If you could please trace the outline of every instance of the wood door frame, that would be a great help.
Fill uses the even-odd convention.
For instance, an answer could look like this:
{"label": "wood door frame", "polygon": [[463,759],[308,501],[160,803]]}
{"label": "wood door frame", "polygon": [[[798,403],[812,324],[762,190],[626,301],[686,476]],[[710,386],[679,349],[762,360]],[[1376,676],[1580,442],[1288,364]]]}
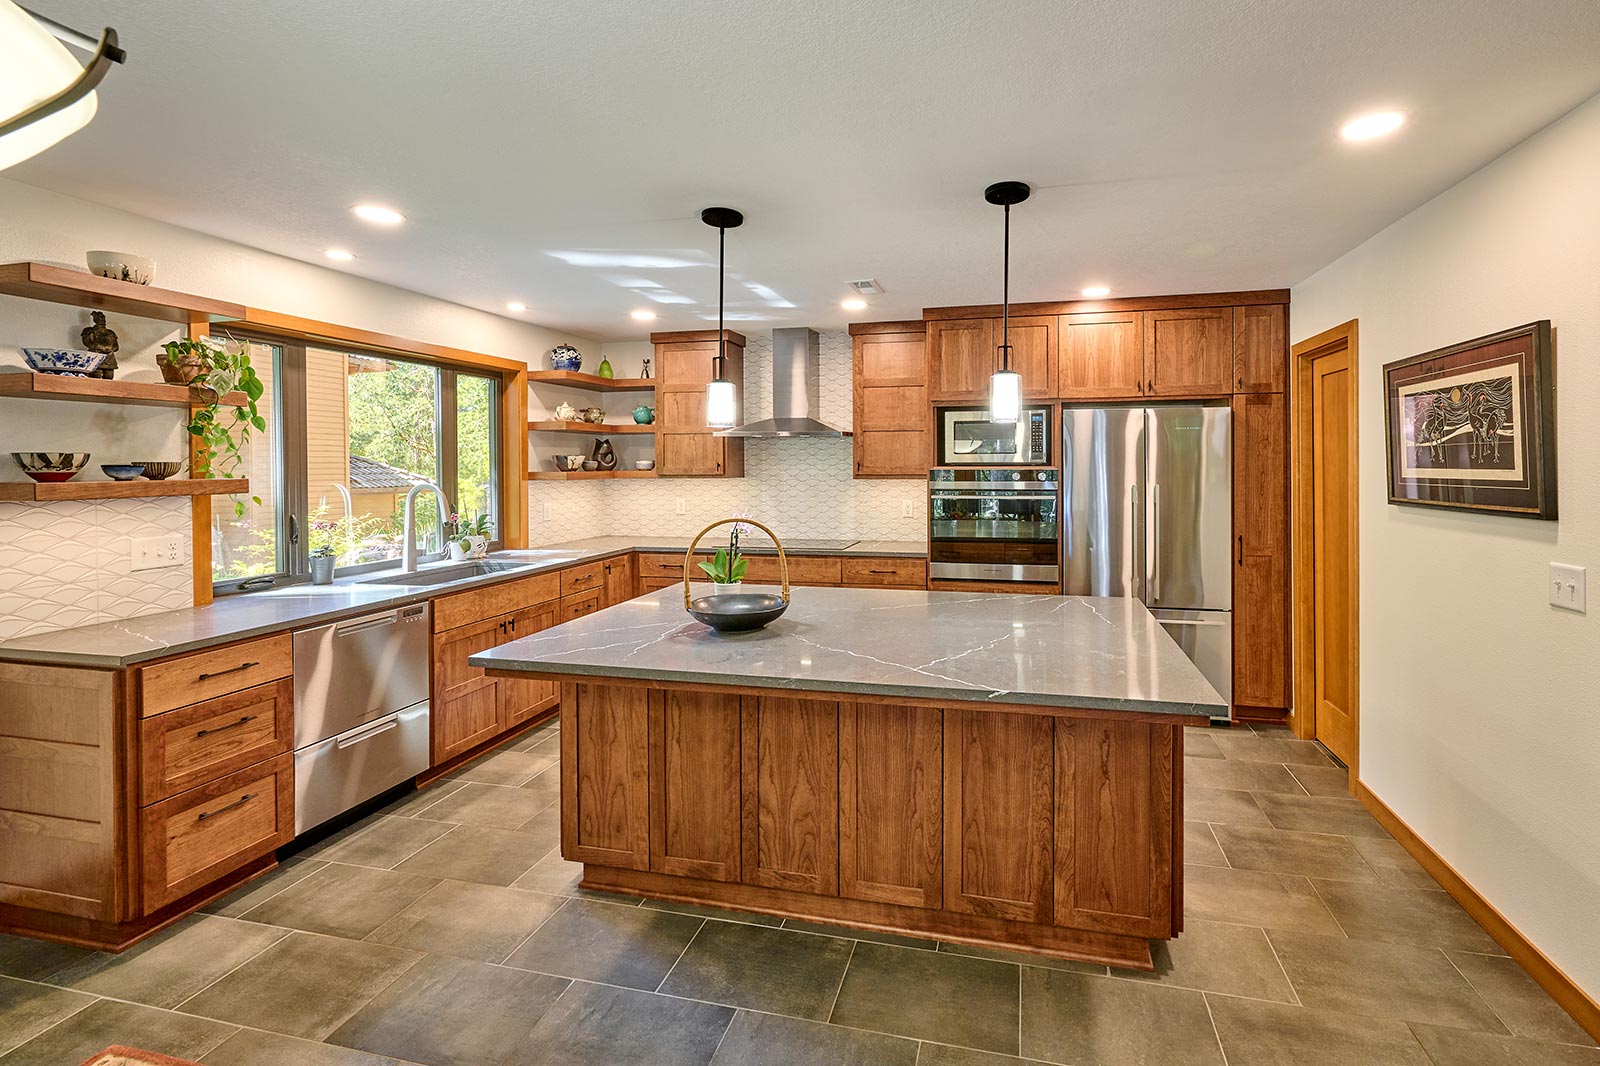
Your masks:
{"label": "wood door frame", "polygon": [[1353,736],[1348,771],[1348,786],[1353,794],[1359,777],[1359,436],[1358,320],[1354,319],[1292,345],[1291,464],[1292,625],[1293,635],[1292,685],[1295,734],[1303,739],[1314,739],[1316,727],[1315,667],[1315,576],[1313,570],[1313,488],[1309,474],[1313,460],[1313,360],[1342,349],[1348,353],[1351,390],[1349,439],[1354,450],[1351,459],[1350,515],[1353,527],[1348,562],[1351,578],[1351,667],[1350,712]]}

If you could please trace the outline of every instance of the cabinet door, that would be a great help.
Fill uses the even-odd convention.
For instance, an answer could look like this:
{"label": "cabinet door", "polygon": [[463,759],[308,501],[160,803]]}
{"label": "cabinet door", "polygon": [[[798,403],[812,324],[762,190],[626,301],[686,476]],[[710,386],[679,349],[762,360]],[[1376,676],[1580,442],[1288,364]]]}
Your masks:
{"label": "cabinet door", "polygon": [[982,400],[988,396],[989,380],[996,366],[994,319],[985,319],[935,321],[928,324],[927,341],[929,357],[930,397],[933,403]]}
{"label": "cabinet door", "polygon": [[605,606],[609,607],[635,597],[634,556],[629,554],[605,560],[603,568],[604,594],[603,598]]}
{"label": "cabinet door", "polygon": [[742,699],[742,879],[745,883],[833,896],[838,890],[838,703],[751,695]]}
{"label": "cabinet door", "polygon": [[739,881],[741,862],[741,709],[739,696],[677,690],[651,692],[650,718],[651,870],[662,873],[724,881]]}
{"label": "cabinet door", "polygon": [[1246,706],[1280,708],[1288,707],[1291,646],[1288,509],[1287,406],[1284,393],[1238,395],[1233,399],[1234,447],[1234,704]]}
{"label": "cabinet door", "polygon": [[[1058,316],[1012,316],[1009,325],[1009,339],[1012,346],[1010,361],[1011,368],[1021,376],[1022,396],[1032,399],[1046,399],[1054,397],[1057,385],[1058,329]],[[995,344],[999,344],[1003,330],[998,321],[992,327]]]}
{"label": "cabinet door", "polygon": [[1233,704],[1243,706],[1282,709],[1288,706],[1290,699],[1290,623],[1288,562],[1285,556],[1248,556],[1236,561],[1234,591]]}
{"label": "cabinet door", "polygon": [[655,345],[656,372],[658,389],[704,389],[705,384],[713,379],[713,362],[717,352],[717,342],[713,341],[677,342]]}
{"label": "cabinet door", "polygon": [[[657,399],[657,474],[663,476],[719,477],[743,475],[743,440],[714,437],[705,424],[704,392],[706,383],[713,379],[713,361],[718,349],[715,341],[662,343],[655,346],[658,370]],[[726,348],[725,373],[729,381],[743,383],[743,347],[730,343]]]}
{"label": "cabinet door", "polygon": [[854,337],[853,424],[854,473],[856,477],[925,477],[931,461],[930,409],[926,384],[926,337],[924,333],[887,333],[862,335]]}
{"label": "cabinet door", "polygon": [[1121,399],[1136,398],[1144,393],[1144,312],[1096,312],[1062,315],[1059,328],[1058,394],[1061,399]]}
{"label": "cabinet door", "polygon": [[[555,705],[559,698],[559,682],[544,679],[500,678],[497,682],[503,715],[503,726],[508,729],[527,721]],[[529,636],[554,626],[557,622],[557,603],[550,602],[518,612],[508,621],[509,636],[513,639]]]}
{"label": "cabinet door", "polygon": [[658,473],[662,476],[720,476],[724,470],[724,441],[707,433],[676,433],[662,432],[658,437]]}
{"label": "cabinet door", "polygon": [[862,478],[926,478],[931,465],[930,435],[926,432],[909,432],[859,431],[854,435],[855,476]]}
{"label": "cabinet door", "polygon": [[1146,394],[1161,397],[1194,397],[1223,396],[1232,394],[1232,349],[1233,331],[1232,308],[1164,309],[1146,312],[1144,335]]}
{"label": "cabinet door", "polygon": [[945,794],[944,905],[948,910],[1023,921],[1049,922],[1053,903],[1053,746],[1052,721],[1049,717],[949,709],[944,712],[944,790]]}
{"label": "cabinet door", "polygon": [[467,663],[470,655],[509,641],[510,616],[488,619],[434,635],[433,696],[430,714],[433,763],[437,765],[490,739],[503,730],[497,679],[485,677],[482,670]]}
{"label": "cabinet door", "polygon": [[842,897],[915,907],[940,908],[943,894],[943,713],[933,708],[846,703],[840,706],[839,791],[840,814],[839,891]]}
{"label": "cabinet door", "polygon": [[1234,369],[1234,389],[1236,393],[1285,392],[1287,357],[1286,307],[1282,305],[1234,307],[1234,336],[1233,347]]}
{"label": "cabinet door", "polygon": [[562,765],[562,856],[570,861],[640,870],[648,870],[650,846],[648,779],[649,736],[647,688],[563,684],[560,737]]}
{"label": "cabinet door", "polygon": [[926,332],[900,332],[896,333],[862,334],[853,338],[855,376],[860,385],[867,388],[924,387],[927,381],[926,364]]}

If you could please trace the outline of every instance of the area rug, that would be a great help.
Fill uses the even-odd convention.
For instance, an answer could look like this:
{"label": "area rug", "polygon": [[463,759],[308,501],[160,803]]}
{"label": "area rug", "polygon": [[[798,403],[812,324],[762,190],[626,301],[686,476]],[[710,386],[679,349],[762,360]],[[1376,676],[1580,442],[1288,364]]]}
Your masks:
{"label": "area rug", "polygon": [[113,1045],[85,1060],[80,1066],[203,1066],[191,1060],[182,1059],[119,1045]]}

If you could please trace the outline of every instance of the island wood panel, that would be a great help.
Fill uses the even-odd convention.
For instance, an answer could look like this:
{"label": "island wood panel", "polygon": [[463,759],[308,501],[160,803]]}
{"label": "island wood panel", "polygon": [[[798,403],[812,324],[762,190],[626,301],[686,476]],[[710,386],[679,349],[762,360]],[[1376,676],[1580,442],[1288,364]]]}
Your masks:
{"label": "island wood panel", "polygon": [[838,782],[839,704],[831,701],[805,700],[762,695],[742,697],[743,881],[748,884],[801,891],[819,895],[838,894],[839,792]]}
{"label": "island wood panel", "polygon": [[1136,398],[1144,392],[1144,313],[1136,311],[1084,313],[1060,316],[1057,396],[1062,400]]}
{"label": "island wood panel", "polygon": [[1172,924],[1174,727],[1131,722],[1059,720],[1055,723],[1055,924],[1096,928],[1145,937],[1170,937]]}
{"label": "island wood panel", "polygon": [[284,679],[140,720],[139,724],[140,802],[145,806],[293,749],[293,680]]}
{"label": "island wood panel", "polygon": [[1226,396],[1232,393],[1233,347],[1233,310],[1230,306],[1146,312],[1144,331],[1145,351],[1146,395],[1161,397],[1197,397]]}
{"label": "island wood panel", "polygon": [[1280,393],[1285,391],[1288,356],[1287,329],[1287,308],[1282,305],[1236,306],[1233,310],[1233,331],[1234,389],[1235,393]]}
{"label": "island wood panel", "polygon": [[945,844],[944,906],[947,910],[1031,922],[1050,922],[1053,902],[1053,731],[1050,717],[1034,715],[1008,715],[953,708],[945,712],[944,788]]}
{"label": "island wood panel", "polygon": [[843,703],[839,719],[839,893],[842,897],[934,909],[943,904],[943,715],[939,710],[863,703]]}
{"label": "island wood panel", "polygon": [[670,690],[650,693],[650,869],[661,873],[732,882],[741,877],[742,828],[741,743],[742,713],[739,696]]}
{"label": "island wood panel", "polygon": [[649,725],[648,690],[589,684],[562,685],[560,742],[562,747],[561,848],[563,857],[574,862],[646,870],[650,867],[649,785]]}

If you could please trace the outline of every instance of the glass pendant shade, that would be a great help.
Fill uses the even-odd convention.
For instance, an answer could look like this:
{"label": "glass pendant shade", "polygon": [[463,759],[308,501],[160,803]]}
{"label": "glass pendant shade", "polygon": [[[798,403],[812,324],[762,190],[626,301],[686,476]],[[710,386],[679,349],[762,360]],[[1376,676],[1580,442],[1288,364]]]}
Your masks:
{"label": "glass pendant shade", "polygon": [[[61,43],[28,14],[9,0],[0,0],[0,122],[19,115],[68,87],[84,72],[82,67]],[[92,92],[66,108],[0,137],[0,171],[47,149],[88,124],[97,111],[97,96]]]}
{"label": "glass pendant shade", "polygon": [[1010,370],[1001,370],[992,375],[989,404],[989,417],[991,421],[999,423],[1015,423],[1020,419],[1021,397],[1021,379],[1019,374]]}
{"label": "glass pendant shade", "polygon": [[738,417],[736,388],[733,382],[719,378],[707,384],[705,413],[707,427],[711,429],[729,429],[736,426]]}

